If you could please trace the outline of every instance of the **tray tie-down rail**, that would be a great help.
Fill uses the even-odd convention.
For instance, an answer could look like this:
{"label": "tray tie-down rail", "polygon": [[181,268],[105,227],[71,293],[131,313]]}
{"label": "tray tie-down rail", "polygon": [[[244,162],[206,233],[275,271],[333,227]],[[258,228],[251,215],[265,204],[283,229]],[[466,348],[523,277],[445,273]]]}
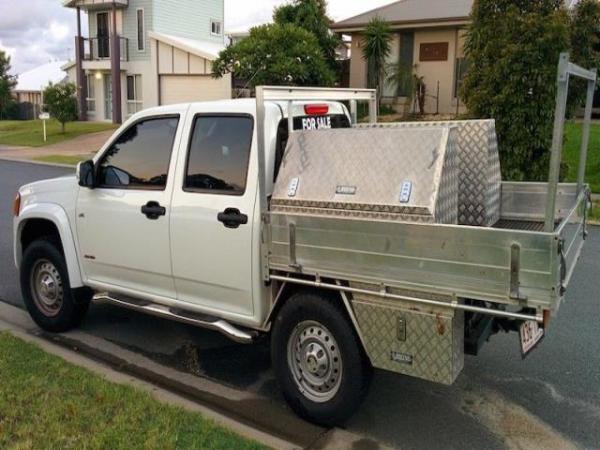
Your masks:
{"label": "tray tie-down rail", "polygon": [[269,277],[273,280],[290,283],[350,293],[369,295],[376,296],[385,299],[389,299],[398,300],[432,306],[436,306],[471,312],[478,313],[511,319],[536,321],[540,323],[544,323],[544,318],[543,314],[528,314],[481,307],[459,303],[456,298],[450,302],[400,295],[389,292],[389,288],[383,286],[378,290],[371,290],[323,282],[318,276],[313,280],[273,274]]}

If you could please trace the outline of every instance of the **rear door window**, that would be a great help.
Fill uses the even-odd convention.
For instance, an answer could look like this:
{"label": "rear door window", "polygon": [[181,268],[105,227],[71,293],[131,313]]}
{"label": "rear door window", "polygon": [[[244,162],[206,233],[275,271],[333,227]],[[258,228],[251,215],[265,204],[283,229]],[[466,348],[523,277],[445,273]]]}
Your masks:
{"label": "rear door window", "polygon": [[184,185],[184,190],[197,192],[216,193],[231,195],[242,195],[245,191],[248,166],[253,134],[254,122],[252,117],[244,115],[234,116],[210,116],[202,115],[195,118],[188,153],[188,157]]}

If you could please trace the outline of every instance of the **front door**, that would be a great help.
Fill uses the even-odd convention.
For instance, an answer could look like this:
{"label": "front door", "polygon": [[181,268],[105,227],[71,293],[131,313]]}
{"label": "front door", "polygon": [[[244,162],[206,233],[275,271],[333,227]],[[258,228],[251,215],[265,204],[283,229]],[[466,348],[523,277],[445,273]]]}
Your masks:
{"label": "front door", "polygon": [[109,16],[108,12],[102,12],[96,14],[97,22],[97,38],[98,58],[110,58],[110,41],[109,20]]}
{"label": "front door", "polygon": [[185,162],[178,173],[173,199],[171,217],[171,240],[174,277],[179,300],[202,306],[209,312],[224,312],[246,316],[253,315],[252,294],[252,274],[253,236],[253,214],[256,197],[256,179],[247,180],[247,176],[253,139],[254,120],[250,115],[193,113],[191,108],[186,126],[192,133],[188,145]]}
{"label": "front door", "polygon": [[80,188],[77,205],[77,232],[83,267],[87,278],[92,282],[100,283],[131,294],[140,293],[175,299],[175,290],[172,276],[169,237],[169,218],[174,168],[170,161],[176,157],[173,149],[177,148],[179,115],[144,118],[127,128],[108,148],[96,163],[97,177],[95,189]]}
{"label": "front door", "polygon": [[103,78],[104,86],[104,102],[105,120],[112,120],[112,107],[113,97],[112,82],[112,78],[110,74],[106,74]]}

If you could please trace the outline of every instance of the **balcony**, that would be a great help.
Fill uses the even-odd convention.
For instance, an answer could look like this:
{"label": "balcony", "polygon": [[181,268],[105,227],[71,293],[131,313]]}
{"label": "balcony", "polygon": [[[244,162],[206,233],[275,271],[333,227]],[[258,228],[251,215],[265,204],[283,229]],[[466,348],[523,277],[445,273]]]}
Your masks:
{"label": "balcony", "polygon": [[115,8],[127,8],[129,0],[63,0],[63,6],[65,7],[74,8],[79,7],[83,10],[92,11],[90,10],[106,9],[112,7],[114,3]]}
{"label": "balcony", "polygon": [[[106,37],[96,37],[92,38],[83,38],[84,46],[84,52],[83,61],[99,61],[110,60],[110,56],[112,48],[110,38]],[[128,39],[123,37],[119,37],[120,59],[123,63],[129,60],[128,43]]]}

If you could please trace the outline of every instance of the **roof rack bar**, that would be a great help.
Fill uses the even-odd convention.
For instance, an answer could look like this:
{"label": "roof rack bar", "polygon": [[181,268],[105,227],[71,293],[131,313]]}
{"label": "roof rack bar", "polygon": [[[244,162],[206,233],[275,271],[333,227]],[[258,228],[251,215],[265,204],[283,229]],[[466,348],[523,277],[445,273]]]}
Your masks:
{"label": "roof rack bar", "polygon": [[577,77],[585,79],[589,81],[596,81],[597,77],[596,70],[588,70],[581,67],[573,63],[569,62],[568,64],[567,71],[570,75],[577,76]]}
{"label": "roof rack bar", "polygon": [[569,53],[565,52],[560,54],[557,77],[557,93],[554,120],[554,125],[548,183],[548,188],[544,228],[544,232],[553,232],[555,225],[555,216],[556,198],[560,173],[561,160],[563,146],[565,115],[566,116],[569,81],[570,77],[574,76],[588,80],[588,87],[585,111],[578,177],[578,192],[583,188],[588,146],[592,107],[597,75],[595,70],[587,70],[569,62]]}

